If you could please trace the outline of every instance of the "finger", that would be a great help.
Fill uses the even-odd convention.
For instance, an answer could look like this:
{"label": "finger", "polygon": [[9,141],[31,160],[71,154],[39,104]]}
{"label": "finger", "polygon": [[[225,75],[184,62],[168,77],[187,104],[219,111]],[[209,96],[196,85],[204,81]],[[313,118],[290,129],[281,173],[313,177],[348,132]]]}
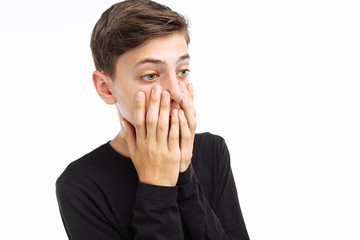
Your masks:
{"label": "finger", "polygon": [[162,92],[162,93],[160,105],[160,110],[158,122],[157,127],[157,139],[160,144],[163,143],[167,143],[167,140],[169,128],[169,123],[170,103],[170,95],[168,91],[167,91]]}
{"label": "finger", "polygon": [[152,89],[152,90],[149,102],[148,109],[146,117],[146,124],[147,138],[156,140],[156,131],[159,114],[160,101],[161,91],[162,89],[160,85],[159,85]]}
{"label": "finger", "polygon": [[192,99],[190,91],[188,88],[188,85],[191,83],[184,84],[186,83],[182,82],[180,84],[181,91],[184,93],[185,97],[186,95],[187,97]]}
{"label": "finger", "polygon": [[177,109],[173,109],[171,113],[171,123],[169,135],[169,151],[171,152],[175,151],[179,149],[179,124],[178,115],[178,111]]}
{"label": "finger", "polygon": [[189,128],[192,134],[193,135],[194,135],[196,130],[197,125],[196,116],[195,118],[196,114],[196,113],[194,109],[192,110],[190,110],[186,108],[184,108],[185,116],[187,120]]}
{"label": "finger", "polygon": [[146,135],[145,115],[145,94],[141,91],[139,91],[136,96],[135,103],[134,122],[135,122],[136,136],[138,140],[144,139]]}
{"label": "finger", "polygon": [[187,86],[187,88],[190,94],[192,100],[194,101],[194,95],[193,84],[192,83],[188,83]]}
{"label": "finger", "polygon": [[133,159],[134,154],[135,156],[136,146],[136,136],[134,128],[124,117],[121,121],[124,128],[125,134],[125,139],[127,143],[130,157]]}
{"label": "finger", "polygon": [[181,90],[183,94],[183,101],[179,103],[185,106],[183,107],[194,108],[193,99],[193,91],[191,83],[188,83],[188,85],[184,84],[186,83],[181,83],[180,86]]}
{"label": "finger", "polygon": [[184,111],[185,115],[189,125],[189,127],[193,135],[195,134],[196,126],[197,126],[196,117],[196,111],[195,109],[193,100],[192,100],[190,92],[187,90],[185,86],[182,86],[182,91],[183,89],[184,95],[182,101],[181,100],[180,105]]}
{"label": "finger", "polygon": [[185,150],[192,149],[192,135],[189,128],[188,123],[183,110],[180,110],[179,113],[179,118],[180,132],[181,136],[180,143],[181,151]]}

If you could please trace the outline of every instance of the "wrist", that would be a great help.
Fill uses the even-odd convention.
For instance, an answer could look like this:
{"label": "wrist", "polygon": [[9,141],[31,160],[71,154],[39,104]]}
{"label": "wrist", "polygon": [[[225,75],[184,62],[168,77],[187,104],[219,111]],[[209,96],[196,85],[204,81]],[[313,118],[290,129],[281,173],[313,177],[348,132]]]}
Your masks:
{"label": "wrist", "polygon": [[153,185],[140,182],[138,184],[137,192],[137,196],[144,198],[156,200],[176,201],[177,197],[177,186],[172,187],[160,186]]}
{"label": "wrist", "polygon": [[193,166],[193,165],[191,162],[189,166],[186,170],[186,171],[179,173],[179,177],[178,179],[177,186],[182,186],[188,184],[191,180],[195,172]]}
{"label": "wrist", "polygon": [[174,179],[168,180],[170,179],[159,179],[153,180],[155,179],[150,179],[139,177],[139,182],[150,185],[166,187],[172,187],[176,186],[177,178],[178,178],[177,176],[176,180]]}

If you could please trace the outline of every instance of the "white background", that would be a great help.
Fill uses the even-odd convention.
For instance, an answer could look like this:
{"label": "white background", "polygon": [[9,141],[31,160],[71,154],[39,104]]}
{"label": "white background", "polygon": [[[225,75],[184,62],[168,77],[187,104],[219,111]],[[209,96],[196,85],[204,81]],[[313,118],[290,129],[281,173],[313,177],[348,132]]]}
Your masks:
{"label": "white background", "polygon": [[[162,1],[191,19],[191,36],[190,53],[192,57],[191,78],[195,87],[198,118],[198,132],[208,131],[225,137],[229,147],[241,205],[251,239],[295,240],[300,239],[360,239],[360,166],[360,9],[358,1],[339,0],[335,1],[306,0],[298,1],[174,1]],[[114,137],[120,127],[114,106],[105,105],[97,95],[91,81],[93,65],[89,44],[91,31],[103,11],[116,1],[23,1],[1,1],[0,6],[0,157],[1,161],[0,174],[0,239],[66,239],[55,196],[55,181],[69,163]]]}

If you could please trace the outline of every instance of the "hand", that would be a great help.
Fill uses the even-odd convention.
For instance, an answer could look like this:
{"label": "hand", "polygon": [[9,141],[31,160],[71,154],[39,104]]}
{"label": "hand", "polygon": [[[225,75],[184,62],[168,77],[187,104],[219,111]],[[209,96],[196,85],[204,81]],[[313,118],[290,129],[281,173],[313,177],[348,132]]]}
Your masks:
{"label": "hand", "polygon": [[196,113],[194,105],[194,93],[192,84],[188,82],[187,87],[184,82],[179,85],[184,95],[182,102],[180,104],[183,110],[181,110],[179,114],[180,130],[181,137],[180,144],[181,157],[180,164],[180,172],[186,171],[191,162],[195,132],[197,124],[195,117],[196,117]]}
{"label": "hand", "polygon": [[174,108],[171,114],[171,124],[169,132],[170,94],[166,91],[162,92],[161,86],[156,86],[151,93],[147,113],[145,113],[145,94],[141,91],[137,93],[136,100],[134,117],[135,125],[135,130],[131,124],[124,119],[125,131],[125,139],[128,145],[129,153],[138,174],[140,182],[154,185],[165,186],[175,186],[178,180],[180,163],[179,121],[178,110]]}

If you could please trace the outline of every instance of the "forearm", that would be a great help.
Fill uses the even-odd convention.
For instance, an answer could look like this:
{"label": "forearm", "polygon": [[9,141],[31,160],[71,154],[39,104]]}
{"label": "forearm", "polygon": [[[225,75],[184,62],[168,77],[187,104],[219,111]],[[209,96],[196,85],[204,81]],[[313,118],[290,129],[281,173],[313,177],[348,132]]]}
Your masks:
{"label": "forearm", "polygon": [[144,240],[148,239],[157,240],[165,240],[172,239],[177,240],[184,239],[181,219],[177,203],[177,187],[165,187],[146,184],[139,182],[138,186],[137,195],[133,210],[134,215],[133,216],[132,225],[135,230],[134,240]]}
{"label": "forearm", "polygon": [[[184,230],[188,232],[192,239],[206,239],[227,240],[234,239],[232,240],[249,239],[244,223],[241,212],[240,207],[237,208],[238,204],[236,205],[234,201],[237,201],[237,196],[231,196],[229,195],[226,197],[228,202],[224,201],[218,203],[223,212],[217,214],[211,207],[206,198],[202,187],[197,178],[194,170],[191,164],[188,170],[180,175],[178,185],[178,205],[181,216],[183,220],[183,224]],[[235,205],[235,206],[227,206],[226,210],[224,210],[226,205]],[[231,222],[227,220],[231,218]]]}

